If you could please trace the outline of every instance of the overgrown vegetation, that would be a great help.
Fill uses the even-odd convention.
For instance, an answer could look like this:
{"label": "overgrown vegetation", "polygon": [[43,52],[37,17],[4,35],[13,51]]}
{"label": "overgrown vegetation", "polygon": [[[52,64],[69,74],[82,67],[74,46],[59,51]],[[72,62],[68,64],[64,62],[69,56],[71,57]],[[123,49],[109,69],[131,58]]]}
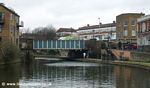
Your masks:
{"label": "overgrown vegetation", "polygon": [[57,50],[49,50],[48,53],[50,55],[60,55],[60,52]]}
{"label": "overgrown vegetation", "polygon": [[92,58],[101,58],[101,52],[102,54],[101,50],[103,49],[107,49],[107,46],[105,42],[103,41],[97,41],[93,39],[91,40],[86,41],[86,45],[85,45],[87,50],[89,50],[89,57]]}
{"label": "overgrown vegetation", "polygon": [[5,63],[12,61],[16,61],[20,59],[20,51],[18,47],[16,45],[8,43],[4,43],[6,44],[2,44],[1,51],[3,55],[2,54],[2,59],[4,59]]}
{"label": "overgrown vegetation", "polygon": [[32,32],[33,35],[34,33],[34,38],[41,39],[56,39],[57,38],[56,35],[56,29],[51,25],[49,25],[45,27],[41,27],[35,28]]}
{"label": "overgrown vegetation", "polygon": [[150,66],[150,62],[148,61],[125,61],[124,63],[132,64],[136,64],[146,66]]}

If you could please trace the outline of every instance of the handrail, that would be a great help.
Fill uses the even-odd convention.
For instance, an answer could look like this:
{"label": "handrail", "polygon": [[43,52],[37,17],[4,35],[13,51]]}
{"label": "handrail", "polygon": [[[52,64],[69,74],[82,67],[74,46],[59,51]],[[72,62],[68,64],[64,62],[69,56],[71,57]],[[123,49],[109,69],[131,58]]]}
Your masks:
{"label": "handrail", "polygon": [[5,56],[5,54],[3,50],[3,48],[1,48],[2,55]]}
{"label": "handrail", "polygon": [[[114,50],[112,50],[113,54],[119,59],[120,55],[121,54],[119,54]],[[114,51],[114,52],[113,53],[113,51]]]}

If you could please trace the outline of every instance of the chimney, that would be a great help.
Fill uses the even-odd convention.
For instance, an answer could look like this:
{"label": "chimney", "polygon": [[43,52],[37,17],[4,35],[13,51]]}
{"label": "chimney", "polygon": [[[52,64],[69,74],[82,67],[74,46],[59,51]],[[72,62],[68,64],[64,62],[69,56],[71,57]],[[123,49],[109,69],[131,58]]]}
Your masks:
{"label": "chimney", "polygon": [[102,24],[100,21],[99,25],[101,26]]}
{"label": "chimney", "polygon": [[142,11],[140,14],[144,16],[145,15]]}
{"label": "chimney", "polygon": [[87,28],[88,27],[91,25],[87,24]]}
{"label": "chimney", "polygon": [[1,5],[5,6],[5,4],[4,3],[0,3]]}
{"label": "chimney", "polygon": [[117,22],[113,21],[113,25],[114,24]]}

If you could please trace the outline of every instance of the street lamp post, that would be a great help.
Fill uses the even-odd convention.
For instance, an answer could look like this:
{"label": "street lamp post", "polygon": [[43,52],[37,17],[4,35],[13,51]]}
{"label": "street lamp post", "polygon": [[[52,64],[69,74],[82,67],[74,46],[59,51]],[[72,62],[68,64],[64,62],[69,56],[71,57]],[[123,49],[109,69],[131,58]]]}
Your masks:
{"label": "street lamp post", "polygon": [[108,48],[110,48],[110,44],[109,43],[111,39],[112,35],[112,29],[108,34]]}
{"label": "street lamp post", "polygon": [[93,38],[94,40],[94,36],[95,30],[92,30],[93,34]]}
{"label": "street lamp post", "polygon": [[[98,18],[99,22],[99,31],[100,29],[100,18]],[[101,35],[99,35],[99,40],[101,40]]]}
{"label": "street lamp post", "polygon": [[100,18],[98,18],[99,22],[99,29],[100,27]]}
{"label": "street lamp post", "polygon": [[107,48],[108,55],[108,59],[110,59],[110,55],[111,55],[110,51],[111,47],[110,44],[111,46],[110,41],[110,40],[112,36],[112,28],[109,33],[108,31],[108,38],[107,42],[108,50]]}

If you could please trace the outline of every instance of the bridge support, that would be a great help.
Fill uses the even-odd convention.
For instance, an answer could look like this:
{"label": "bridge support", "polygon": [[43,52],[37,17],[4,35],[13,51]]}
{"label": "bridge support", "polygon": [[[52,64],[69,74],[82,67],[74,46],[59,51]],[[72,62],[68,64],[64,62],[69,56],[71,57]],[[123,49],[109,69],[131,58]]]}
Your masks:
{"label": "bridge support", "polygon": [[87,50],[81,49],[83,50],[69,50],[68,55],[69,58],[83,58],[83,53],[87,53]]}

